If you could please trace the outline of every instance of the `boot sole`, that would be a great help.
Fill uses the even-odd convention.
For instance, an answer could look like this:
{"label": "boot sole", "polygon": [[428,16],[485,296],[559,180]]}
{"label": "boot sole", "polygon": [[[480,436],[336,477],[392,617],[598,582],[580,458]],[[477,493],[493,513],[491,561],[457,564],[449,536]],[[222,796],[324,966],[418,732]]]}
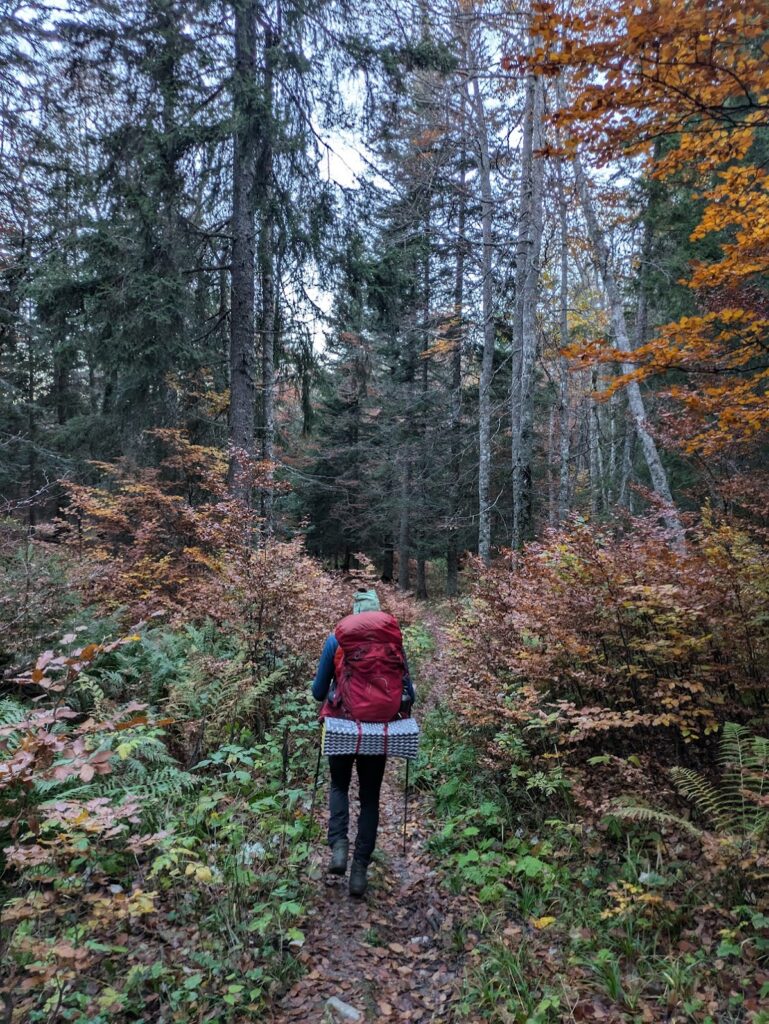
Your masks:
{"label": "boot sole", "polygon": [[337,876],[341,876],[345,875],[347,870],[346,866],[336,867],[338,866],[330,866],[328,869],[328,873]]}

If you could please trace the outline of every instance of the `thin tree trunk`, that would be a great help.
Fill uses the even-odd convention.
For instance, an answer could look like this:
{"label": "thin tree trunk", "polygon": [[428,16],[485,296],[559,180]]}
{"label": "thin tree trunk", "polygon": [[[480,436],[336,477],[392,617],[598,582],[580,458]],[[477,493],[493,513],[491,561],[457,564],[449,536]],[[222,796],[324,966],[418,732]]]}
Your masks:
{"label": "thin tree trunk", "polygon": [[547,470],[548,486],[548,522],[551,527],[557,525],[558,519],[557,490],[557,460],[555,452],[556,428],[556,410],[554,406],[550,408],[548,426]]}
{"label": "thin tree trunk", "polygon": [[482,264],[482,293],[483,349],[479,391],[479,475],[478,486],[479,508],[478,552],[483,561],[488,564],[491,556],[491,509],[490,494],[491,472],[491,394],[495,340],[495,327],[493,317],[493,236],[492,232],[493,200],[491,186],[491,173],[487,126],[483,102],[477,78],[473,78],[473,103],[475,112],[476,154],[481,194],[482,235],[483,241]]}
{"label": "thin tree trunk", "polygon": [[[232,242],[230,337],[230,384],[229,439],[234,448],[253,452],[256,367],[254,322],[255,300],[254,274],[255,268],[255,187],[258,135],[254,99],[256,71],[256,0],[234,0],[235,24],[235,69],[233,77],[233,110],[235,125],[233,156],[233,195],[231,225]],[[239,476],[237,458],[232,458],[227,481],[233,493],[244,500],[250,498],[250,487]]]}
{"label": "thin tree trunk", "polygon": [[425,246],[423,292],[423,323],[421,351],[420,396],[420,411],[419,415],[421,448],[419,456],[420,472],[419,495],[419,515],[417,525],[417,566],[416,597],[420,600],[428,600],[427,584],[425,548],[426,540],[426,526],[428,499],[428,477],[430,468],[427,451],[427,406],[429,382],[428,372],[429,362],[427,355],[430,341],[431,311],[430,248],[431,222],[431,209],[430,196],[428,193],[425,217]]}
{"label": "thin tree trunk", "polygon": [[617,417],[618,395],[614,392],[609,401],[608,413],[609,425],[609,449],[608,456],[609,462],[606,486],[607,500],[607,508],[611,506],[616,491],[617,477],[617,459],[616,455],[617,443],[617,432],[616,423]]}
{"label": "thin tree trunk", "polygon": [[392,582],[394,569],[394,551],[392,538],[388,536],[385,540],[383,546],[383,564],[381,578],[382,582]]}
{"label": "thin tree trunk", "polygon": [[[270,26],[265,29],[264,52],[265,75],[264,102],[267,119],[258,169],[258,177],[262,198],[259,249],[262,306],[260,322],[262,366],[262,433],[261,456],[266,463],[273,463],[275,455],[275,341],[276,307],[272,182],[273,172],[273,147],[272,143],[274,90],[274,66],[279,37]],[[274,499],[273,472],[271,468],[267,471],[266,483],[262,493],[263,534],[271,534],[274,527]]]}
{"label": "thin tree trunk", "polygon": [[33,338],[34,332],[28,327],[27,331],[28,345],[27,376],[26,387],[27,417],[27,495],[29,500],[27,510],[29,527],[33,527],[37,520],[37,509],[33,497],[35,493],[37,480],[37,458],[38,454],[37,441],[36,390],[35,386],[36,374],[35,346]]}
{"label": "thin tree trunk", "polygon": [[595,402],[592,396],[595,390],[595,375],[594,371],[591,375],[591,392],[586,396],[587,410],[587,426],[591,514],[595,515],[599,513],[601,509],[600,493],[601,487],[601,476],[599,462],[599,435],[597,423]]}
{"label": "thin tree trunk", "polygon": [[[609,303],[615,346],[620,352],[629,354],[632,350],[625,317],[623,300],[611,264],[609,249],[595,213],[585,173],[579,156],[574,156],[575,180],[597,268],[602,279]],[[664,506],[662,516],[677,545],[681,546],[684,542],[684,530],[673,502],[666,473],[653,437],[648,428],[644,401],[637,381],[631,380],[626,387],[629,408],[651,478],[652,488]],[[634,368],[632,363],[623,361],[621,365],[623,374],[630,374]],[[565,97],[562,82],[558,81],[559,103],[564,107]]]}
{"label": "thin tree trunk", "polygon": [[543,159],[535,155],[535,150],[540,148],[544,98],[542,79],[532,75],[527,79],[527,93],[522,147],[521,192],[516,264],[516,306],[514,324],[514,347],[517,354],[511,391],[513,516],[513,547],[520,548],[532,534],[533,386],[537,352],[536,305],[543,220]]}
{"label": "thin tree trunk", "polygon": [[449,521],[448,525],[446,593],[450,598],[458,594],[460,492],[461,476],[462,359],[463,334],[466,202],[465,106],[464,91],[460,94],[461,114],[460,172],[458,190],[458,203],[453,306],[452,340],[454,346],[451,357],[450,467],[449,476]]}
{"label": "thin tree trunk", "polygon": [[410,572],[409,559],[410,555],[409,544],[409,508],[411,484],[411,465],[409,456],[405,455],[402,462],[400,496],[398,553],[399,557],[399,588],[403,591],[410,590]]}
{"label": "thin tree trunk", "polygon": [[417,560],[416,593],[417,600],[428,600],[426,560],[423,556],[419,556]]}
{"label": "thin tree trunk", "polygon": [[[561,353],[558,359],[559,448],[558,523],[562,524],[566,521],[569,511],[569,473],[570,451],[569,406],[569,372],[567,360]],[[560,156],[556,159],[556,170],[558,186],[558,204],[560,236],[559,326],[559,341],[560,353],[564,352],[569,343],[568,306],[568,284],[569,280],[568,259],[568,222],[567,207],[563,177],[563,162]],[[560,137],[557,133],[556,141],[559,149],[561,142]]]}
{"label": "thin tree trunk", "polygon": [[628,421],[626,425],[619,484],[617,498],[617,504],[632,510],[632,492],[629,485],[631,481],[635,450],[636,436],[632,423]]}

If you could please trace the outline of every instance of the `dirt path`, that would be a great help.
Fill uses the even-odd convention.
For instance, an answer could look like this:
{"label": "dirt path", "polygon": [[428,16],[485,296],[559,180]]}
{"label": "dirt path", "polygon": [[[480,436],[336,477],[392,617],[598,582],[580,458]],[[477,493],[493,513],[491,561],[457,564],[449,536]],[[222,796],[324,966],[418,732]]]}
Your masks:
{"label": "dirt path", "polygon": [[[426,846],[436,822],[431,818],[429,797],[411,794],[408,821],[408,849],[405,858],[402,851],[403,794],[402,787],[402,762],[389,762],[382,793],[379,836],[367,894],[363,900],[352,899],[347,892],[347,878],[336,878],[325,873],[329,850],[319,845],[314,861],[317,899],[305,928],[306,941],[300,955],[307,973],[284,995],[275,1008],[273,1024],[340,1022],[356,1019],[330,1007],[327,1000],[335,997],[359,1013],[359,1021],[423,1022],[438,1021],[446,1024],[453,1019],[452,1007],[459,995],[466,952],[462,918],[467,914],[467,902],[451,896],[440,883],[435,863]],[[440,626],[432,620],[429,624],[438,642],[438,650],[420,675],[432,699],[419,701],[423,709],[438,697],[435,676],[441,657]],[[351,840],[357,808],[356,781],[351,788]],[[325,807],[320,807],[319,820],[325,828]],[[320,802],[325,803],[328,788],[325,784]]]}
{"label": "dirt path", "polygon": [[[317,851],[318,899],[305,930],[306,940],[300,956],[308,971],[280,1000],[272,1019],[275,1024],[352,1020],[327,1005],[332,996],[358,1011],[360,1021],[450,1021],[450,1007],[457,997],[465,953],[454,927],[459,923],[457,901],[442,889],[424,846],[430,834],[424,799],[413,798],[409,819],[409,850],[405,859],[402,853],[403,792],[399,788],[399,766],[390,762],[383,789],[377,859],[370,869],[370,886],[363,901],[349,897],[346,878],[335,878],[324,873],[328,852],[322,848]],[[352,819],[357,800],[351,788]]]}

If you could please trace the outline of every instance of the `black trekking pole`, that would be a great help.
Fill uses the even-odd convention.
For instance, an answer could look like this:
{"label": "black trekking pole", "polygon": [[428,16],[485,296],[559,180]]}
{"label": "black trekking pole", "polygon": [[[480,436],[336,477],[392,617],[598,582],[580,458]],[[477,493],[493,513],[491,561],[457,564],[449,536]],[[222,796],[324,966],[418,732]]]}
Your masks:
{"label": "black trekking pole", "polygon": [[408,808],[409,769],[410,763],[408,757],[406,760],[405,782],[404,791],[404,807],[403,830],[403,855],[406,856],[407,850],[407,833],[406,829]]}
{"label": "black trekking pole", "polygon": [[315,773],[310,812],[310,818],[314,819],[314,810],[319,782],[320,769],[322,753],[322,726],[321,729],[321,736],[318,748],[318,754]]}

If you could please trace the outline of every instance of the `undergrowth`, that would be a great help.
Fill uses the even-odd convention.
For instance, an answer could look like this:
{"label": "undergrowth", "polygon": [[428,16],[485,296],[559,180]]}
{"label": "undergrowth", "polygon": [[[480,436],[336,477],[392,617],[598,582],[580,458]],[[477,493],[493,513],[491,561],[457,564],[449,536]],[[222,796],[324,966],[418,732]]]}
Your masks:
{"label": "undergrowth", "polygon": [[[40,1022],[55,1019],[91,1024],[104,1021],[231,1020],[263,1010],[273,991],[298,971],[293,954],[304,942],[300,926],[306,907],[309,853],[315,829],[308,816],[308,744],[315,744],[315,710],[304,690],[259,693],[266,727],[258,728],[246,713],[233,719],[214,714],[203,731],[205,742],[187,728],[195,713],[203,717],[207,698],[218,710],[223,679],[201,674],[200,659],[237,659],[237,650],[218,633],[205,626],[180,630],[154,628],[93,664],[72,690],[72,704],[94,723],[110,703],[118,727],[98,733],[93,745],[84,732],[84,745],[109,753],[112,770],[102,775],[54,770],[72,763],[67,748],[15,798],[5,789],[3,950],[4,998],[14,1021]],[[8,696],[0,701],[0,724],[7,753],[14,754],[29,734],[29,707]],[[140,712],[114,713],[115,701],[149,687],[156,701]],[[197,680],[196,703],[190,712],[187,679]],[[185,759],[173,755],[186,748]]]}
{"label": "undergrowth", "polygon": [[[424,744],[416,783],[431,793],[439,826],[428,844],[452,892],[471,894],[480,909],[465,920],[466,936],[480,936],[468,959],[456,1022],[473,1013],[507,1024],[543,1024],[565,1020],[694,1021],[710,1024],[731,1020],[765,1024],[768,1018],[762,1006],[769,995],[769,919],[760,867],[765,847],[755,846],[756,833],[743,832],[735,848],[730,833],[708,831],[715,823],[705,815],[696,830],[675,827],[678,820],[688,823],[682,807],[668,820],[623,822],[619,813],[592,818],[570,798],[568,785],[552,787],[522,764],[519,772],[493,771],[476,736],[445,704],[424,717]],[[724,763],[733,772],[736,729],[743,752],[754,751],[742,771],[749,774],[765,744],[735,727],[726,731]],[[599,757],[591,769],[594,786],[601,785],[601,774],[617,769]],[[674,772],[667,791],[656,794],[662,813],[665,801],[675,799]],[[523,730],[515,737],[519,752],[527,748],[528,738]]]}

